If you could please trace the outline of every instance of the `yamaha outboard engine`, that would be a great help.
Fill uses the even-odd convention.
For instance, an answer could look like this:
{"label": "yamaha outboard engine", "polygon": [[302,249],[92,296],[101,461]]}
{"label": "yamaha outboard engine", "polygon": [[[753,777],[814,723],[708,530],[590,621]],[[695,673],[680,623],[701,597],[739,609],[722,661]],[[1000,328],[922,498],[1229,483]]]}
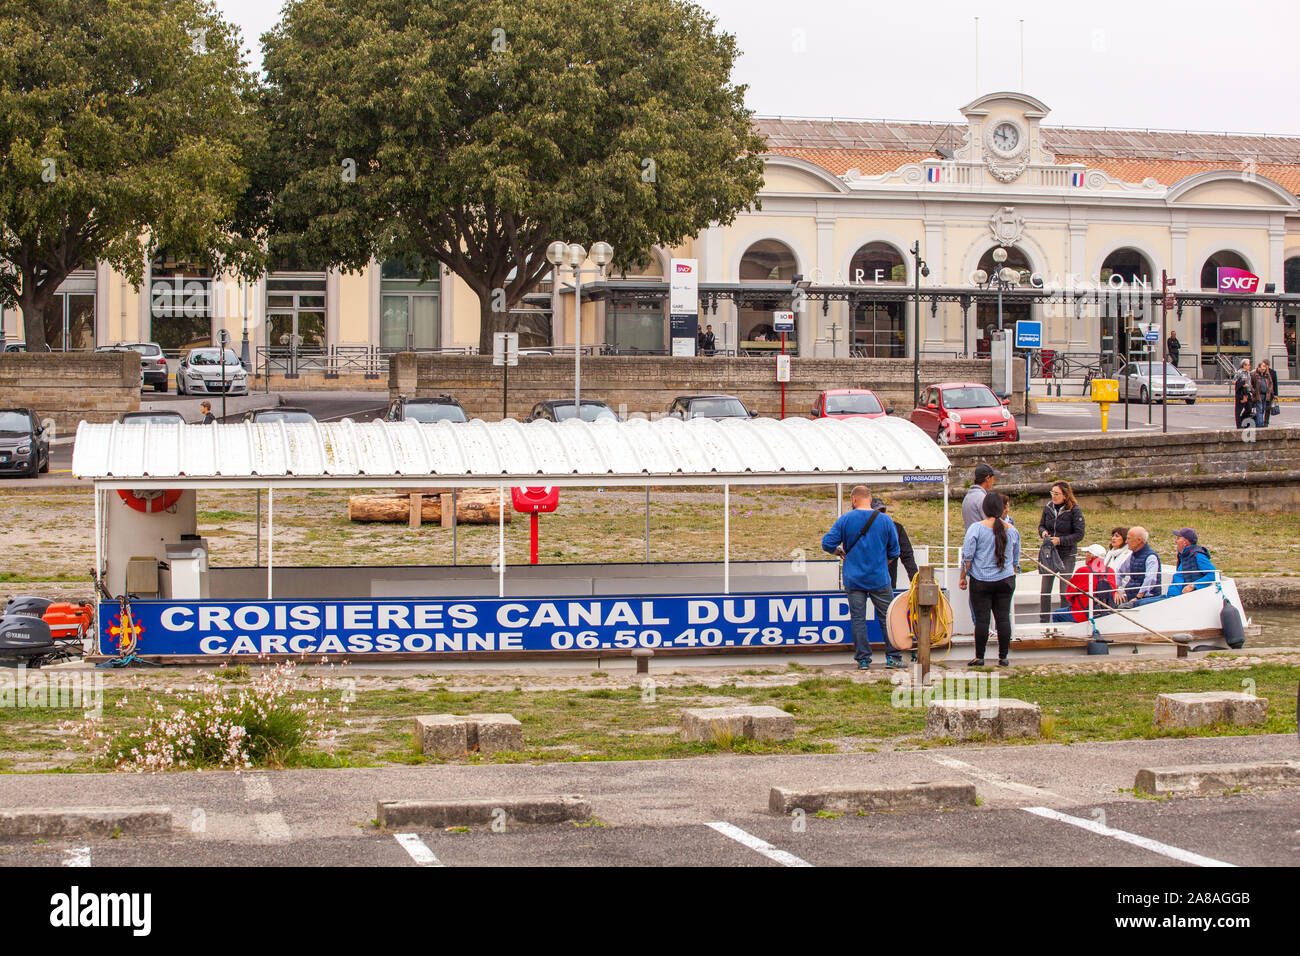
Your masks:
{"label": "yamaha outboard engine", "polygon": [[9,599],[2,613],[5,616],[20,615],[36,617],[43,617],[53,602],[49,598],[27,595],[21,595]]}
{"label": "yamaha outboard engine", "polygon": [[0,616],[0,666],[15,666],[22,661],[38,667],[44,660],[55,655],[57,651],[49,625],[39,617],[17,616]]}

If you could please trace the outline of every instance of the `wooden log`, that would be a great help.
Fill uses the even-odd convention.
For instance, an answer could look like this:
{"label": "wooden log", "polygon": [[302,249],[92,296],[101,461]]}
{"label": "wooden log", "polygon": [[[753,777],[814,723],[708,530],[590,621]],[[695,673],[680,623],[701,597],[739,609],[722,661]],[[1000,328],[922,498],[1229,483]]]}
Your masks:
{"label": "wooden log", "polygon": [[[419,523],[442,524],[442,496],[438,494],[420,495],[418,513],[413,507],[414,494],[398,494],[350,495],[348,512],[350,521],[367,522],[408,523],[413,527],[418,527],[416,513]],[[460,491],[457,496],[456,519],[459,524],[491,524],[499,521],[500,509],[497,491]],[[508,523],[512,520],[511,509],[507,506],[504,520]]]}

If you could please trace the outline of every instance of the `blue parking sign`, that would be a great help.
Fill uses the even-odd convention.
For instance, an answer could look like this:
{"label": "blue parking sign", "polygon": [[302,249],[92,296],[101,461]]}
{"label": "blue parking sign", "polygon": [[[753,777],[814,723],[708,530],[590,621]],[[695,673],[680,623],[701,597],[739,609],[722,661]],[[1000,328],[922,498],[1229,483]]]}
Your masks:
{"label": "blue parking sign", "polygon": [[1042,347],[1042,321],[1017,321],[1015,333],[1015,347],[1019,349],[1038,349]]}

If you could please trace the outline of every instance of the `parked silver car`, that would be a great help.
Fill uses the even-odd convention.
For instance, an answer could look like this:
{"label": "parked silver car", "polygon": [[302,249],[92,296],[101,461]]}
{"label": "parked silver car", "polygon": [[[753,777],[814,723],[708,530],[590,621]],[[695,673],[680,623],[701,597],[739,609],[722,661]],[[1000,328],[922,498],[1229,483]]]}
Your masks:
{"label": "parked silver car", "polygon": [[1197,384],[1172,365],[1159,362],[1146,363],[1140,361],[1124,364],[1117,373],[1121,399],[1146,403],[1149,395],[1151,401],[1162,401],[1165,382],[1165,370],[1167,366],[1168,397],[1172,400],[1183,400],[1188,404],[1194,404],[1197,396]]}
{"label": "parked silver car", "polygon": [[183,358],[176,375],[178,394],[221,394],[224,385],[225,393],[232,395],[248,395],[248,376],[235,352],[230,349],[224,349],[224,368],[220,357],[223,351],[215,347],[193,349]]}

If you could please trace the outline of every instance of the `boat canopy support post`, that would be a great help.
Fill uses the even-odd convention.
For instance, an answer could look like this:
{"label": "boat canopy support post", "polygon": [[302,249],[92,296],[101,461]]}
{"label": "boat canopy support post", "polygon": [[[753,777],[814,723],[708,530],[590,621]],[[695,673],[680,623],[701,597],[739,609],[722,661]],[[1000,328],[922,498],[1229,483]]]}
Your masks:
{"label": "boat canopy support post", "polygon": [[499,489],[499,511],[498,534],[498,597],[504,597],[504,579],[505,563],[504,540],[504,521],[505,507],[504,484]]}
{"label": "boat canopy support post", "polygon": [[262,491],[259,487],[256,492],[256,559],[255,566],[261,567],[262,525]]}
{"label": "boat canopy support post", "polygon": [[268,487],[267,492],[267,600],[273,599],[273,533],[274,511],[274,487]]}
{"label": "boat canopy support post", "polygon": [[836,482],[836,515],[837,519],[843,512],[842,491],[842,482]]}
{"label": "boat canopy support post", "polygon": [[[95,546],[95,573],[102,583],[104,576],[104,570],[102,560],[102,545],[101,530],[102,526],[101,505],[101,491],[96,483],[93,491]],[[96,592],[93,599],[94,612],[95,636],[91,645],[93,651],[98,652],[100,636],[103,632],[99,614],[99,608],[103,595]]]}
{"label": "boat canopy support post", "polygon": [[943,565],[944,573],[943,577],[944,587],[948,587],[949,549],[949,479],[945,472],[943,487],[944,494],[943,501]]}
{"label": "boat canopy support post", "polygon": [[650,488],[648,484],[645,489],[645,560],[647,564],[650,563]]}
{"label": "boat canopy support post", "polygon": [[458,556],[458,544],[457,501],[458,489],[453,487],[451,495],[451,521],[453,541],[453,566],[457,566]]}
{"label": "boat canopy support post", "polygon": [[729,484],[724,484],[724,575],[723,590],[725,595],[730,593],[729,557],[730,543],[730,501]]}

